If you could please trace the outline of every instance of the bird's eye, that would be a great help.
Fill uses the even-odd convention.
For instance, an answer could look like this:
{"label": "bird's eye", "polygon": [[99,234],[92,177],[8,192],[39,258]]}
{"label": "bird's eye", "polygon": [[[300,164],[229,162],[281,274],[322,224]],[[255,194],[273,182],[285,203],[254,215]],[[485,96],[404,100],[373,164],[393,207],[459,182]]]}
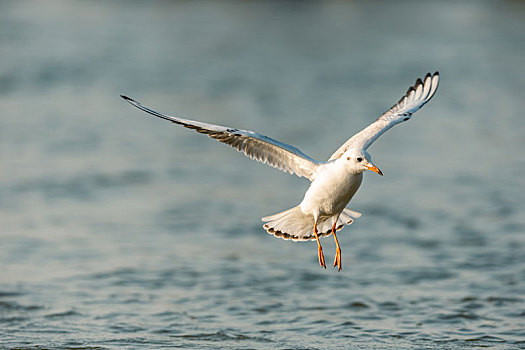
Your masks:
{"label": "bird's eye", "polygon": [[361,157],[359,157],[355,160],[357,160],[357,162],[362,162],[363,158]]}

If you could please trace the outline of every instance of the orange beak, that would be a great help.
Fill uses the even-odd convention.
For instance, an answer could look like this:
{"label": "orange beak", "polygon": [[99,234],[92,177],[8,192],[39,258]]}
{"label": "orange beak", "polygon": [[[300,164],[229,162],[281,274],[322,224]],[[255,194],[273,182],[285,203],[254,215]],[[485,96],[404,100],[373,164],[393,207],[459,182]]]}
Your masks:
{"label": "orange beak", "polygon": [[370,166],[367,166],[368,169],[378,174],[379,175],[383,176],[383,174],[380,169],[375,166],[376,165],[371,164]]}

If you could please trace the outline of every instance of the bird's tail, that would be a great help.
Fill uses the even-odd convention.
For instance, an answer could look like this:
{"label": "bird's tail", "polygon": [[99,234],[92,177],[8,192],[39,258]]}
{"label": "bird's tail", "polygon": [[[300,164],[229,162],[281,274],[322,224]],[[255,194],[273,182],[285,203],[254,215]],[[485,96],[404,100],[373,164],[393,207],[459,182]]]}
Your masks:
{"label": "bird's tail", "polygon": [[[304,214],[299,206],[298,206],[261,219],[266,222],[263,226],[268,233],[287,240],[299,241],[314,240],[315,236],[313,231],[314,221],[313,216]],[[336,226],[336,231],[340,230],[346,225],[353,223],[354,219],[360,217],[360,213],[345,208],[338,218]],[[327,236],[331,234],[332,222],[332,217],[319,218],[317,225],[319,236]]]}

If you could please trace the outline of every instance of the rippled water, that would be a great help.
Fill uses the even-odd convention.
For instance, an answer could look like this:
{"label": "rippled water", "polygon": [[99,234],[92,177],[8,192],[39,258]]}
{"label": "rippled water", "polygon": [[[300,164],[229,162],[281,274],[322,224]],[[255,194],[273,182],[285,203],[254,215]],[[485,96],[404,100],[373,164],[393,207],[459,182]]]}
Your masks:
{"label": "rippled water", "polygon": [[[306,2],[48,1],[1,1],[0,14],[0,348],[155,348],[404,349],[525,348],[525,212],[524,63],[525,5],[519,1],[393,2],[310,1]],[[365,214],[339,235],[343,251],[343,272],[318,267],[315,242],[293,243],[271,237],[261,228],[260,217],[297,205],[309,183],[252,161],[214,141],[138,112],[118,97],[122,92],[165,112],[256,131],[294,145],[314,158],[325,159],[343,142],[394,103],[417,77],[439,69],[443,78],[436,97],[410,121],[386,133],[369,151],[385,177],[369,173],[350,207]],[[335,249],[331,237],[322,241],[329,262]]]}

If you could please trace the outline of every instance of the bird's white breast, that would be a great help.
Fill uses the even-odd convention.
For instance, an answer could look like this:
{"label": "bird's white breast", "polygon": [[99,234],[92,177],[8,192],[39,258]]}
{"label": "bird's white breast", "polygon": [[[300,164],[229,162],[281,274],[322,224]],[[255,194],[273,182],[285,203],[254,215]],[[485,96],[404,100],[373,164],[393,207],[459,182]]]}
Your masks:
{"label": "bird's white breast", "polygon": [[303,200],[300,205],[301,209],[304,213],[320,217],[327,216],[332,216],[340,213],[345,207],[358,189],[362,181],[363,173],[355,174],[350,173],[338,162],[332,162],[324,165],[317,177],[311,184],[305,195]]}

